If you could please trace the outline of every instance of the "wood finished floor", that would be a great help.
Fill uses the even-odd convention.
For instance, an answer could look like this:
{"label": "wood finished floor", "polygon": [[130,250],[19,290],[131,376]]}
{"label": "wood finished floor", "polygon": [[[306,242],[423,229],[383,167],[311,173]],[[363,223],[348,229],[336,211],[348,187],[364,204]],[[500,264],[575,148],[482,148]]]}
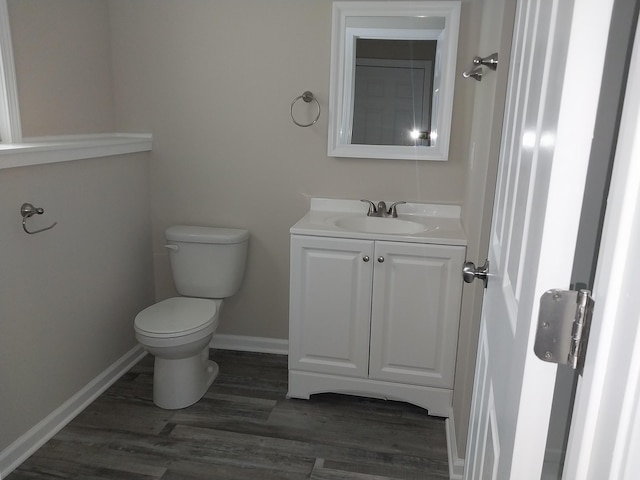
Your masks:
{"label": "wood finished floor", "polygon": [[444,419],[428,416],[423,409],[404,403],[333,394],[313,395],[310,400],[286,399],[287,383],[287,356],[212,350],[211,356],[220,366],[220,375],[200,402],[183,410],[169,411],[156,408],[152,402],[152,357],[148,356],[125,375],[9,476],[5,480],[50,479],[157,479],[162,480],[245,479],[268,480],[304,479],[327,480],[448,479],[448,471]]}

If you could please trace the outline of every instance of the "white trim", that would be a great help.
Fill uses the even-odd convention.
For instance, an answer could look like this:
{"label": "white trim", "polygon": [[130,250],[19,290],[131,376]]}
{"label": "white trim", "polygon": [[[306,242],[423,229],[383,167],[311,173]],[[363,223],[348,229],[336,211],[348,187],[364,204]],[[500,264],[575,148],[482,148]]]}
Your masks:
{"label": "white trim", "polygon": [[423,386],[348,376],[294,370],[290,368],[288,374],[288,389],[287,398],[309,399],[311,395],[319,393],[329,392],[407,402],[418,406],[427,410],[429,415],[446,418],[450,415],[452,403],[452,390],[445,388]]}
{"label": "white trim", "polygon": [[10,29],[8,9],[6,0],[0,0],[0,142],[7,143],[21,142],[21,124],[19,110],[17,86]]}
{"label": "white trim", "polygon": [[210,348],[226,350],[232,350],[254,352],[288,355],[288,340],[272,338],[237,335],[221,334],[215,334],[210,344]]}
{"label": "white trim", "polygon": [[46,442],[56,434],[126,372],[144,357],[146,353],[140,345],[136,345],[69,399],[15,441],[0,453],[0,477],[6,476],[23,462]]}
{"label": "white trim", "polygon": [[445,424],[447,444],[448,461],[449,469],[449,476],[450,480],[460,480],[463,478],[464,468],[464,459],[459,456],[456,439],[454,417],[454,411],[452,408],[449,417],[445,420]]}
{"label": "white trim", "polygon": [[109,133],[108,134],[80,135],[43,137],[25,139],[22,143],[0,144],[0,169],[53,163],[148,151],[152,150],[152,136],[148,134],[133,134]]}

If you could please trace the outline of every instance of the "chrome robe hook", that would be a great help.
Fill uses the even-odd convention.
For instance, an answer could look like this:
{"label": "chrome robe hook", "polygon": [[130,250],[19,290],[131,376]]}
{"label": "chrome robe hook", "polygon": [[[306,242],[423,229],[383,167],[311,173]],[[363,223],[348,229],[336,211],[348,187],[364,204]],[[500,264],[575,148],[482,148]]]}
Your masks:
{"label": "chrome robe hook", "polygon": [[472,78],[478,81],[482,81],[483,72],[482,67],[486,67],[493,71],[497,70],[498,60],[498,53],[494,53],[484,58],[483,57],[477,56],[473,58],[473,67],[463,73],[463,78]]}
{"label": "chrome robe hook", "polygon": [[21,207],[20,211],[22,218],[22,226],[24,231],[28,234],[34,234],[42,232],[48,230],[52,229],[57,223],[56,221],[48,227],[32,231],[29,231],[26,226],[26,219],[36,214],[40,215],[44,213],[44,209],[36,207],[29,203],[23,203]]}
{"label": "chrome robe hook", "polygon": [[480,66],[476,66],[470,70],[463,72],[463,77],[466,78],[472,78],[478,81],[481,81],[483,76],[482,67]]}
{"label": "chrome robe hook", "polygon": [[476,65],[482,65],[487,67],[494,71],[497,69],[498,63],[498,54],[497,52],[483,58],[478,56],[473,58],[473,63]]}

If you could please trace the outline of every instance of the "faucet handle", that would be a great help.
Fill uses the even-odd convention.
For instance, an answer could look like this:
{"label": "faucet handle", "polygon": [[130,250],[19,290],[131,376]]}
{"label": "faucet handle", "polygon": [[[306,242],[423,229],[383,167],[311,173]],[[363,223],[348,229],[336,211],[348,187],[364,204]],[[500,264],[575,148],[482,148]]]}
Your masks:
{"label": "faucet handle", "polygon": [[406,204],[406,201],[400,201],[392,204],[389,208],[387,214],[393,218],[397,218],[398,215],[397,212],[396,206],[402,204]]}
{"label": "faucet handle", "polygon": [[372,201],[366,199],[362,199],[361,202],[364,202],[369,204],[369,208],[368,211],[367,216],[373,216],[377,214],[378,212],[375,205]]}

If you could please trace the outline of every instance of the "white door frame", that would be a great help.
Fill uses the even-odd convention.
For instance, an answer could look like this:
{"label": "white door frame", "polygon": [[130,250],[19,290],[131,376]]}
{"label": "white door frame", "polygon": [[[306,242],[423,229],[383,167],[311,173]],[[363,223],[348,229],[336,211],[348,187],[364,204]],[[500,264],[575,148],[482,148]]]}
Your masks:
{"label": "white door frame", "polygon": [[640,34],[636,34],[630,66],[604,225],[594,287],[595,303],[591,337],[586,358],[584,377],[579,381],[570,433],[563,479],[640,479],[640,291],[636,277],[640,268]]}

